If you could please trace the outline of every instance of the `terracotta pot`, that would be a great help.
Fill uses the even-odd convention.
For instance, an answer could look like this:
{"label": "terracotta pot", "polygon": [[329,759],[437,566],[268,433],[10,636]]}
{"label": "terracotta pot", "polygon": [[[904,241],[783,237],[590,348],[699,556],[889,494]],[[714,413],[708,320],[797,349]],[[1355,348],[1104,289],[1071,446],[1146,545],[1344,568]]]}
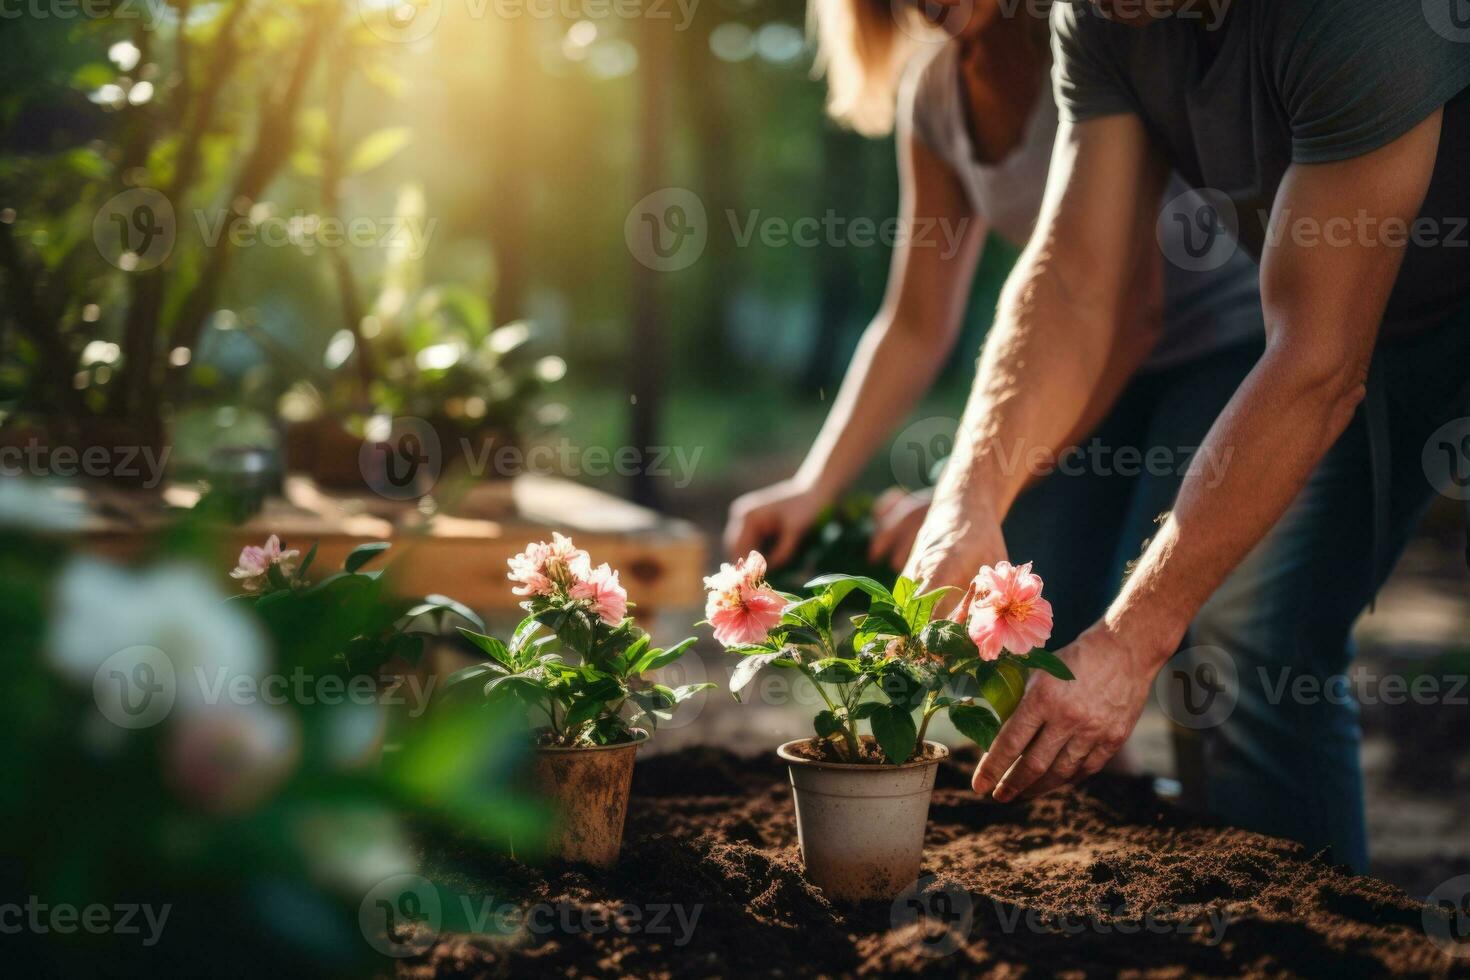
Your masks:
{"label": "terracotta pot", "polygon": [[545,839],[548,854],[567,861],[584,862],[604,869],[614,865],[619,856],[637,748],[649,739],[649,733],[638,728],[633,742],[585,748],[537,747],[532,762],[532,779],[536,792],[555,807],[557,816]]}
{"label": "terracotta pot", "polygon": [[788,765],[796,809],[799,840],[808,879],[823,889],[829,897],[845,901],[895,898],[919,878],[928,810],[939,762],[950,754],[946,746],[927,741],[931,756],[899,765],[836,763],[809,759],[794,752],[798,746],[810,744],[812,739],[801,739],[781,745],[777,753]]}

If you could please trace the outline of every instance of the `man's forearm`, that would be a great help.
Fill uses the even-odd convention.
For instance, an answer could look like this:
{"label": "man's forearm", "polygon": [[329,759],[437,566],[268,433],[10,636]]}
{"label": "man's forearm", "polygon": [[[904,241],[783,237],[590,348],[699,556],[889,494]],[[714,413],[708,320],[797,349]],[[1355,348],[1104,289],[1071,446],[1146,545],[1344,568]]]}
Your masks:
{"label": "man's forearm", "polygon": [[1105,623],[1133,649],[1143,652],[1151,664],[1160,665],[1173,654],[1199,608],[1286,511],[1329,448],[1346,427],[1365,389],[1366,357],[1342,358],[1337,368],[1320,362],[1316,367],[1301,352],[1274,344],[1241,386],[1202,443],[1173,510],[1105,617]]}
{"label": "man's forearm", "polygon": [[1027,256],[1008,285],[980,360],[978,374],[957,435],[954,453],[935,495],[957,497],[1003,517],[1031,475],[1028,460],[1033,452],[1057,453],[1076,429],[1104,380],[1117,331],[1117,318],[1090,305],[1073,303],[1067,293],[1064,277],[1051,268],[1047,252]]}

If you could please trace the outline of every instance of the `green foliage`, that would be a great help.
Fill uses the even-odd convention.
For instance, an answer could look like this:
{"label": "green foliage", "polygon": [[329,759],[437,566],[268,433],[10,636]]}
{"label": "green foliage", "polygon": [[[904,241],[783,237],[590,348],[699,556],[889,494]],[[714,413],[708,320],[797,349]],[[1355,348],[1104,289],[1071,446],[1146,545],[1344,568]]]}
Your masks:
{"label": "green foliage", "polygon": [[317,551],[315,544],[297,568],[287,574],[280,565],[271,566],[266,590],[239,596],[236,601],[251,609],[272,638],[283,664],[312,673],[337,669],[348,676],[376,676],[381,667],[397,659],[414,666],[421,660],[426,635],[436,635],[448,620],[459,619],[483,628],[482,620],[462,603],[444,596],[409,598],[394,595],[380,572],[361,572],[363,567],[389,550],[389,542],[374,542],[357,547],[345,558],[343,570],[313,583],[306,578]]}
{"label": "green foliage", "polygon": [[665,649],[652,646],[651,637],[629,617],[609,625],[591,611],[586,600],[574,599],[560,586],[553,596],[534,596],[522,604],[527,614],[514,632],[510,643],[461,627],[460,634],[491,658],[487,661],[461,669],[450,677],[446,686],[457,691],[480,691],[488,705],[518,707],[541,744],[569,747],[616,744],[635,740],[634,726],[655,730],[661,720],[668,721],[675,706],[714,686],[711,682],[668,687],[648,675],[679,660],[695,641],[693,636]]}
{"label": "green foliage", "polygon": [[[986,749],[1014,709],[1030,669],[1040,669],[1065,680],[1071,673],[1055,655],[1037,649],[1022,657],[1006,652],[993,662],[984,661],[962,623],[933,617],[948,589],[919,593],[913,581],[900,577],[891,589],[869,575],[825,574],[805,584],[807,595],[791,595],[780,620],[763,643],[730,648],[742,658],[731,675],[730,689],[737,698],[764,666],[799,670],[815,684],[827,706],[814,717],[814,733],[838,758],[853,762],[905,763],[918,750],[931,717],[942,710],[961,733]],[[868,597],[867,611],[853,618],[854,632],[841,641],[833,633],[833,611],[853,594]],[[876,757],[863,751],[859,725],[866,722],[880,751]],[[958,692],[978,690],[984,703]]]}
{"label": "green foliage", "polygon": [[[9,936],[10,963],[42,963],[65,975],[186,973],[228,948],[238,964],[278,974],[365,975],[382,963],[363,938],[358,916],[366,893],[387,875],[419,871],[409,829],[440,829],[478,839],[534,842],[547,814],[510,788],[524,754],[519,741],[503,737],[505,720],[483,711],[432,715],[394,735],[394,752],[373,749],[388,701],[296,697],[288,685],[285,698],[234,699],[184,703],[197,656],[257,682],[294,675],[300,650],[275,647],[276,630],[253,630],[241,603],[284,611],[302,601],[325,613],[354,587],[337,583],[309,596],[225,600],[205,568],[180,565],[214,548],[183,546],[184,533],[159,541],[158,564],[110,568],[98,578],[98,559],[71,555],[67,537],[37,530],[41,499],[20,509],[0,505],[0,628],[7,640],[7,779],[0,783],[0,830],[11,852],[26,857],[0,866],[0,890],[7,894],[52,896],[49,902],[147,903],[173,909],[158,946],[89,934]],[[148,728],[119,727],[104,720],[93,686],[94,664],[123,646],[155,642],[174,664],[179,702]],[[102,586],[92,598],[113,632],[69,629],[59,599],[81,572]],[[211,660],[243,647],[259,659]],[[289,575],[292,591],[312,589]]]}

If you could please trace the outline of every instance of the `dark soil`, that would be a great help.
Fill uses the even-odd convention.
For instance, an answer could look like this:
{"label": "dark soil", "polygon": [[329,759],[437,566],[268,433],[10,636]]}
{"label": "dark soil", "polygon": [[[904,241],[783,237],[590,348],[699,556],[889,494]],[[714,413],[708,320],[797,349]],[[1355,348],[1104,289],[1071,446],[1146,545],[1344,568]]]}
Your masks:
{"label": "dark soil", "polygon": [[922,890],[896,902],[836,907],[802,877],[791,798],[783,767],[771,755],[748,761],[722,750],[694,749],[638,761],[621,862],[610,872],[565,866],[537,869],[459,846],[430,846],[425,858],[441,887],[512,909],[542,908],[539,917],[501,919],[500,936],[455,931],[450,921],[423,954],[398,962],[400,977],[515,976],[800,976],[927,972],[944,975],[1007,977],[1026,975],[1249,976],[1470,976],[1470,957],[1452,958],[1426,936],[1424,906],[1390,885],[1329,867],[1289,842],[1201,823],[1157,801],[1147,781],[1102,777],[1079,789],[1023,804],[982,803],[967,787],[973,760],[964,756],[942,762],[930,814]]}

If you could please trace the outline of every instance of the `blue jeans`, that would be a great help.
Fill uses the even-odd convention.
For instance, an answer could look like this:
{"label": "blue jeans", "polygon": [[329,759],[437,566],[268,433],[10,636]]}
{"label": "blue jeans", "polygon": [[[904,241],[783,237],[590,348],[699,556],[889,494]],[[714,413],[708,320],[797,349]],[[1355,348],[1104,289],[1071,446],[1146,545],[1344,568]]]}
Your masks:
{"label": "blue jeans", "polygon": [[[1361,872],[1367,865],[1358,711],[1345,679],[1354,652],[1350,632],[1417,526],[1434,493],[1420,460],[1426,441],[1439,426],[1470,411],[1470,320],[1470,310],[1412,339],[1381,342],[1374,371],[1381,396],[1377,508],[1366,404],[1328,453],[1288,512],[1204,606],[1192,625],[1185,647],[1217,647],[1235,668],[1234,707],[1204,730],[1208,808],[1227,823],[1299,841]],[[1004,525],[1009,552],[1018,559],[1035,559],[1056,605],[1055,650],[1099,617],[1115,593],[1126,561],[1136,557],[1157,515],[1172,506],[1182,474],[1153,472],[1131,475],[1088,471],[1084,476],[1050,475],[1025,493]],[[1136,379],[1093,439],[1143,450],[1197,445],[1262,350],[1255,343],[1236,346],[1181,367]]]}

